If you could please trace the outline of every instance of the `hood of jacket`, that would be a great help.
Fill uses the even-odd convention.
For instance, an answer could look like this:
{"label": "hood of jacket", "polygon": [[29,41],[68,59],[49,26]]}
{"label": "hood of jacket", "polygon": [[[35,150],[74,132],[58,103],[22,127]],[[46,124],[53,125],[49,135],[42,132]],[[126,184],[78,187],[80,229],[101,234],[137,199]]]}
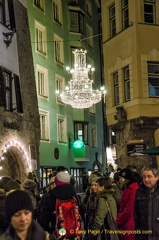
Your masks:
{"label": "hood of jacket", "polygon": [[63,185],[58,185],[53,189],[49,192],[51,193],[49,193],[52,198],[56,198],[64,200],[72,199],[71,198],[76,195],[76,193],[73,186],[70,184],[61,184]]}

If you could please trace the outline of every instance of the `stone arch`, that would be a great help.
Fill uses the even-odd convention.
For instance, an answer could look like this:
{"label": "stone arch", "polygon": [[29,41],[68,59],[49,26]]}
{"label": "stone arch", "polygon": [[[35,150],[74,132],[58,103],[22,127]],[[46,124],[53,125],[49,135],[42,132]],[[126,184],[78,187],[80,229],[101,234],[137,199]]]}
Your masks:
{"label": "stone arch", "polygon": [[19,180],[22,182],[26,179],[28,172],[27,168],[28,169],[27,165],[26,160],[24,157],[24,155],[17,147],[13,146],[12,146],[3,154],[3,158],[5,159],[1,160],[2,171],[1,169],[1,175],[5,176],[9,176],[13,179],[15,180]]}

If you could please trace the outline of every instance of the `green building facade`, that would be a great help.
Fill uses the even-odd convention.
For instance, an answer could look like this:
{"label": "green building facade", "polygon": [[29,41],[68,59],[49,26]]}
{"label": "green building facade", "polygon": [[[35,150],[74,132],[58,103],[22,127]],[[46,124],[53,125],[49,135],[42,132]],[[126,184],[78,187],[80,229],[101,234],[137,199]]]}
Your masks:
{"label": "green building facade", "polygon": [[[72,51],[79,47],[87,50],[87,63],[92,65],[96,69],[92,76],[94,82],[93,89],[100,89],[102,82],[100,45],[101,37],[99,29],[100,21],[98,12],[99,6],[98,1],[82,0],[77,1],[63,0],[28,0],[28,13],[35,74],[37,89],[39,111],[41,127],[40,156],[40,167],[41,186],[44,187],[48,182],[48,177],[52,170],[61,165],[65,166],[70,174],[75,176],[78,185],[82,185],[82,177],[84,172],[90,171],[98,169],[105,164],[105,149],[103,129],[103,103],[102,101],[89,109],[74,109],[70,106],[62,103],[60,97],[56,95],[55,90],[63,90],[72,76],[66,71],[66,66],[73,67],[73,56]],[[78,139],[84,140],[85,146],[81,149],[74,149],[73,142]]]}

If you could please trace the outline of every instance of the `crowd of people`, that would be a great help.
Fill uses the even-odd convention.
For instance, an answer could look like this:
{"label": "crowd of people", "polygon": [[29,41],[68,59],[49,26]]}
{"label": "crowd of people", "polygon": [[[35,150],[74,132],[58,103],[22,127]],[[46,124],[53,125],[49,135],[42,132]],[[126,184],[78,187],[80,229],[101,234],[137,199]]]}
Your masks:
{"label": "crowd of people", "polygon": [[[67,239],[102,240],[159,240],[159,179],[159,173],[157,169],[153,167],[143,167],[140,174],[136,171],[135,166],[129,165],[122,169],[120,168],[110,176],[105,176],[101,173],[97,171],[92,172],[89,177],[85,171],[84,176],[84,191],[83,195],[78,195],[75,190],[73,178],[66,172],[66,168],[61,166],[54,171],[50,176],[48,185],[45,193],[41,197],[38,181],[34,173],[29,173],[27,178],[22,184],[19,180],[14,180],[9,177],[2,177],[0,181],[0,240],[45,240],[47,239],[52,240],[57,239],[55,235],[57,224],[57,199],[66,202],[71,199],[76,199],[81,218],[80,220],[83,224],[83,231],[77,236],[67,237]],[[58,239],[64,239],[63,235]]]}

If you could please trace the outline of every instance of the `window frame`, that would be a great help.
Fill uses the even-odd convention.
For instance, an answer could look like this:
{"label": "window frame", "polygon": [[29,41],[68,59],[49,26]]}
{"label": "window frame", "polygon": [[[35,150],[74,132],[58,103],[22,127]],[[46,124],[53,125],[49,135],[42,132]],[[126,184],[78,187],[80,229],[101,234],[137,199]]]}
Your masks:
{"label": "window frame", "polygon": [[54,50],[55,62],[59,63],[63,65],[64,63],[64,46],[63,39],[56,34],[54,34]]}
{"label": "window frame", "polygon": [[113,74],[113,78],[114,92],[114,105],[116,106],[120,104],[119,93],[119,79],[118,72],[116,72]]}
{"label": "window frame", "polygon": [[[153,0],[149,1],[151,0],[144,0],[144,23],[149,24],[155,24],[156,22],[156,15],[155,17],[156,8],[155,1]],[[145,9],[146,4],[147,5],[152,5],[152,13],[148,13],[148,11],[146,14]],[[147,13],[147,16],[150,15],[152,16],[153,22],[149,21],[146,21],[146,15]]]}
{"label": "window frame", "polygon": [[62,94],[62,90],[63,92],[65,88],[65,78],[62,76],[58,74],[55,74],[56,89],[60,92],[59,93],[57,96],[56,94],[56,103],[64,105],[64,104],[61,99],[60,94],[61,92]]}
{"label": "window frame", "polygon": [[93,34],[93,28],[87,24],[86,25],[86,41],[88,46],[92,48],[93,48],[93,36],[92,38]]}
{"label": "window frame", "polygon": [[[123,30],[129,27],[129,4],[128,0],[127,0],[127,4],[125,5],[124,6],[125,0],[122,0],[122,24]],[[127,17],[125,17],[125,13],[127,12]]]}
{"label": "window frame", "polygon": [[43,0],[34,0],[34,6],[44,12],[45,8],[45,1]]}
{"label": "window frame", "polygon": [[[78,11],[70,11],[70,32],[79,33],[84,34],[84,18],[82,13]],[[76,15],[76,19],[74,18],[73,20],[71,14],[73,15],[74,14]],[[73,26],[72,26],[72,23],[75,25],[76,22],[76,26]]]}
{"label": "window frame", "polygon": [[[97,148],[97,126],[95,125],[91,125],[90,129],[91,133],[90,132],[91,140],[91,147],[93,148]],[[94,131],[95,129],[95,133]]]}
{"label": "window frame", "polygon": [[[53,0],[52,4],[53,10],[53,21],[61,25],[62,25],[62,4],[60,0]],[[56,9],[55,7],[56,4]]]}
{"label": "window frame", "polygon": [[[44,99],[48,98],[48,69],[38,64],[36,64],[36,76],[37,92],[38,96],[42,98],[46,98]],[[41,83],[39,87],[39,81],[42,80],[42,79],[39,79],[39,74],[37,73],[39,73],[43,74],[43,84]],[[43,86],[43,91],[42,88],[42,84]]]}
{"label": "window frame", "polygon": [[[41,109],[39,109],[40,123],[40,134],[41,132],[40,137],[40,141],[47,141],[47,143],[50,139],[50,134],[49,129],[50,131],[49,126],[50,126],[49,121],[49,112]],[[43,123],[41,120],[42,115],[44,117],[45,121],[45,126],[43,127],[44,124]]]}
{"label": "window frame", "polygon": [[60,115],[62,114],[57,114],[57,138],[58,144],[67,144],[67,120],[66,116]]}
{"label": "window frame", "polygon": [[[47,43],[46,30],[46,26],[45,26],[36,20],[35,21],[35,49],[36,53],[40,54],[41,55],[46,57],[47,53]],[[41,31],[41,36],[39,36],[39,34]]]}
{"label": "window frame", "polygon": [[[148,91],[149,97],[154,98],[156,97],[157,98],[159,97],[159,93],[158,96],[156,93],[154,96],[154,91],[156,91],[158,90],[159,92],[159,62],[147,62],[147,66],[148,78]],[[149,70],[149,66],[151,65],[152,66],[157,66],[158,70],[158,73],[153,73],[151,72],[150,74]],[[158,87],[157,85],[155,86],[154,87],[150,81],[150,77],[151,79],[155,78],[153,79],[158,79]],[[152,91],[153,91],[150,95],[151,86],[152,87],[153,87]],[[149,85],[151,84],[152,86]]]}
{"label": "window frame", "polygon": [[[76,121],[74,121],[74,140],[82,140],[86,146],[87,144],[88,146],[88,122]],[[80,129],[76,127],[77,124],[81,124],[82,126],[80,130],[78,130]],[[82,133],[80,136],[79,133],[76,131],[82,131]],[[86,130],[85,128],[86,126]]]}
{"label": "window frame", "polygon": [[[110,36],[111,38],[115,36],[116,36],[116,13],[115,4],[113,4],[109,9],[109,16],[110,30]],[[111,11],[114,7],[114,15],[111,15]],[[114,23],[114,28],[113,25],[113,21]]]}
{"label": "window frame", "polygon": [[[130,71],[129,66],[125,67],[123,70],[124,84],[125,99],[126,103],[127,102],[131,100],[130,85]],[[125,75],[127,75],[126,72],[128,69],[128,76]]]}

